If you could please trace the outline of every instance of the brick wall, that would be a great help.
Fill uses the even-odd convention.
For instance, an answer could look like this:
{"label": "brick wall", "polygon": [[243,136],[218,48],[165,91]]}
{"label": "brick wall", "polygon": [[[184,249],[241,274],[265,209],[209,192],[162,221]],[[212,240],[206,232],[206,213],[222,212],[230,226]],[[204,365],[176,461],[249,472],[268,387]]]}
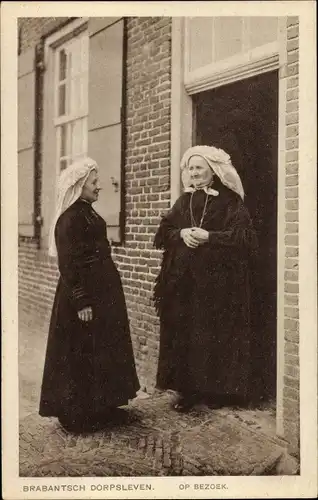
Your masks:
{"label": "brick wall", "polygon": [[20,238],[19,245],[18,266],[19,284],[19,308],[34,317],[35,323],[39,326],[44,326],[48,329],[48,324],[57,281],[59,275],[56,264],[55,259],[49,257],[46,252],[37,249],[37,245],[33,240]]}
{"label": "brick wall", "polygon": [[125,170],[126,200],[125,208],[126,218],[126,243],[124,248],[116,248],[114,252],[115,258],[122,273],[132,333],[136,347],[136,360],[142,382],[151,390],[154,383],[158,349],[158,321],[155,315],[152,303],[152,293],[154,280],[159,270],[161,254],[153,249],[153,237],[159,223],[161,213],[170,206],[170,125],[171,59],[171,22],[169,18],[130,18],[128,23],[127,84],[126,159]]}
{"label": "brick wall", "polygon": [[299,168],[298,159],[299,139],[298,141],[299,127],[298,99],[299,89],[299,34],[298,17],[288,17],[287,22],[287,58],[286,77],[287,81],[286,88],[286,119],[285,124],[286,128],[285,161],[285,272],[285,284],[284,307],[285,346],[284,353],[285,358],[284,375],[283,409],[284,415],[284,435],[295,450],[299,450],[299,307],[299,258],[298,223],[299,219],[298,204],[298,172]]}
{"label": "brick wall", "polygon": [[[158,352],[159,326],[152,303],[152,293],[154,280],[159,270],[161,253],[153,249],[153,237],[160,220],[161,213],[170,206],[170,152],[171,22],[170,18],[129,18],[127,25],[128,46],[127,48],[126,137],[125,184],[126,193],[125,206],[126,219],[125,246],[113,248],[113,255],[122,277],[130,322],[137,367],[142,386],[151,391],[154,386]],[[37,317],[37,321],[47,330],[58,273],[54,260],[48,258],[44,251],[37,250],[36,243],[29,240],[20,239],[19,250],[19,298],[21,308]],[[54,19],[24,19],[20,22],[21,28],[21,48],[25,50],[39,41],[40,36],[65,23],[66,19]]]}

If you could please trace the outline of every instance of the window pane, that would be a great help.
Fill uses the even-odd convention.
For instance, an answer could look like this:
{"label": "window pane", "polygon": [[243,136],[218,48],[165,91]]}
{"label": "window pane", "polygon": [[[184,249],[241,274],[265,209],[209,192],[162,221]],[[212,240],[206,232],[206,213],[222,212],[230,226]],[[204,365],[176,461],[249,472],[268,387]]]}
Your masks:
{"label": "window pane", "polygon": [[61,116],[65,115],[66,111],[66,86],[67,85],[63,84],[59,86],[58,91],[58,116]]}
{"label": "window pane", "polygon": [[68,128],[66,124],[60,127],[60,157],[63,157],[67,155],[68,153],[68,146],[67,148],[68,143],[67,136]]}
{"label": "window pane", "polygon": [[62,49],[59,53],[59,80],[61,81],[66,79],[67,71],[67,55],[65,49]]}
{"label": "window pane", "polygon": [[71,65],[71,76],[72,78],[77,75],[81,72],[81,42],[80,38],[74,40],[70,48],[72,56]]}
{"label": "window pane", "polygon": [[84,133],[83,120],[77,120],[71,124],[72,130],[71,136],[72,144],[72,157],[73,159],[78,156],[82,154],[84,151]]}
{"label": "window pane", "polygon": [[239,53],[242,51],[243,35],[243,26],[242,17],[216,17],[214,25],[214,34],[215,56],[215,61],[220,61]]}
{"label": "window pane", "polygon": [[70,93],[69,94],[70,109],[70,113],[73,117],[77,115],[79,111],[80,107],[80,90],[79,86],[80,82],[78,78],[71,80],[69,88]]}
{"label": "window pane", "polygon": [[83,114],[88,114],[88,75],[87,73],[83,73],[81,78],[80,85],[80,97],[81,109]]}
{"label": "window pane", "polygon": [[72,77],[72,62],[73,56],[71,51],[69,51],[68,54],[68,64],[69,74],[68,72],[69,77]]}
{"label": "window pane", "polygon": [[88,150],[88,121],[86,116],[83,120],[83,153],[86,154],[87,154]]}
{"label": "window pane", "polygon": [[250,19],[250,48],[254,48],[269,43],[276,41],[278,37],[278,17],[255,17]]}
{"label": "window pane", "polygon": [[209,17],[194,17],[189,21],[190,37],[190,71],[201,67],[211,63],[212,61],[212,56],[213,42],[212,38],[213,34],[213,18]]}
{"label": "window pane", "polygon": [[70,86],[70,114],[74,117],[79,115],[83,115],[88,114],[88,90],[87,73],[76,76],[76,78],[71,81]]}

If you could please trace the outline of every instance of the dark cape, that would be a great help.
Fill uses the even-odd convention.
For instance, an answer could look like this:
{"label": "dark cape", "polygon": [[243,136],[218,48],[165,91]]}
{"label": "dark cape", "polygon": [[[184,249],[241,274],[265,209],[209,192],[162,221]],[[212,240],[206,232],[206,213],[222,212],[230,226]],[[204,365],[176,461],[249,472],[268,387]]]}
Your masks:
{"label": "dark cape", "polygon": [[[257,240],[248,211],[240,197],[220,183],[217,187],[220,196],[209,195],[202,228],[209,231],[209,241],[203,245],[193,249],[187,247],[180,236],[180,229],[191,227],[190,210],[190,193],[182,194],[170,211],[163,218],[154,240],[155,248],[164,249],[161,269],[156,281],[154,293],[155,302],[160,321],[160,345],[157,378],[157,389],[171,389],[186,394],[205,396],[226,395],[248,398],[251,393],[253,382],[251,358],[255,336],[251,328],[250,319],[250,261],[257,248]],[[195,221],[199,225],[207,194],[202,189],[194,193],[192,202]]]}
{"label": "dark cape", "polygon": [[[137,377],[124,295],[119,273],[111,257],[111,251],[106,232],[106,223],[86,201],[78,200],[61,215],[56,225],[55,234],[60,275],[58,283],[51,317],[41,393],[39,414],[43,416],[65,416],[73,417],[99,414],[111,407],[126,405],[129,399],[134,398],[140,386]],[[83,322],[78,317],[78,311],[89,305],[93,311],[93,321]]]}

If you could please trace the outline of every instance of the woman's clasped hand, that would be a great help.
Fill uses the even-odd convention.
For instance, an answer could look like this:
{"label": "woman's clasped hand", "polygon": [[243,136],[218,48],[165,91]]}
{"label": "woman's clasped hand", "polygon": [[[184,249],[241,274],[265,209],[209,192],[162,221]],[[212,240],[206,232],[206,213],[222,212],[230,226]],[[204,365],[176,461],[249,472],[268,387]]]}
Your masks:
{"label": "woman's clasped hand", "polygon": [[83,321],[87,322],[92,320],[93,318],[93,316],[92,307],[86,307],[79,311],[78,312],[78,316],[81,321]]}
{"label": "woman's clasped hand", "polygon": [[201,228],[195,227],[191,227],[193,228],[185,228],[181,230],[180,235],[186,245],[190,248],[196,248],[201,245],[207,242],[209,238],[209,232]]}

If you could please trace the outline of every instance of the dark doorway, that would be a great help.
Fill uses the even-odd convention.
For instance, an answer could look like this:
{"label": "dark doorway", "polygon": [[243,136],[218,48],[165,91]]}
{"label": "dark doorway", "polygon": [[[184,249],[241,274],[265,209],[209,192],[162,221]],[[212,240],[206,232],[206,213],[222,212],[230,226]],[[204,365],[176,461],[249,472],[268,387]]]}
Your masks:
{"label": "dark doorway", "polygon": [[257,343],[253,357],[255,383],[259,382],[262,395],[266,400],[276,399],[276,328],[277,308],[276,304],[277,290],[277,194],[278,132],[278,72],[274,71],[194,95],[194,143],[210,145],[221,148],[230,154],[233,163],[240,175],[246,195],[245,202],[250,212],[259,240],[259,254],[252,267],[252,321]]}

